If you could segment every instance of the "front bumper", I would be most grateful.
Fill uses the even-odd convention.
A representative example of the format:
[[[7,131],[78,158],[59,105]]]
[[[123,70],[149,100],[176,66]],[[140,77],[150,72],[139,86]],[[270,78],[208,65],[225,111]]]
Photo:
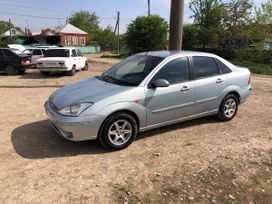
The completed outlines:
[[[48,117],[52,126],[56,132],[65,138],[72,141],[79,141],[92,140],[96,139],[99,131],[99,129],[104,119],[102,116],[98,115],[82,116],[74,117],[64,116],[60,114],[55,112],[50,106],[48,102],[46,102],[45,105],[45,110]]]

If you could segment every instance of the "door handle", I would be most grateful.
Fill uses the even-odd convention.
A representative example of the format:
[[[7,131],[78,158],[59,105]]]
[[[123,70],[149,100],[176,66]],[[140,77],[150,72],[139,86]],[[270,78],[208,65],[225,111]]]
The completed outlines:
[[[182,92],[190,90],[190,87],[188,86],[183,86],[180,91],[182,91]]]
[[[216,81],[216,83],[222,83],[224,81],[220,78],[219,77]]]

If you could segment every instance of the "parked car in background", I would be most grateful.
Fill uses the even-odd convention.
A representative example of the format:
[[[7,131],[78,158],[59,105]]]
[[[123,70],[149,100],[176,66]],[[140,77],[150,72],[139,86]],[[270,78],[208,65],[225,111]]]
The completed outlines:
[[[33,50],[32,48],[31,54],[32,52],[31,61],[34,65],[35,64],[37,63],[37,60],[44,57],[46,50],[46,48],[43,49],[39,48],[34,48]]]
[[[38,69],[44,74],[48,74],[51,72],[65,72],[69,75],[71,76],[75,74],[76,70],[88,70],[88,67],[87,58],[81,55],[80,51],[78,49],[70,48],[55,48],[51,49],[47,49],[45,54],[43,58],[37,60],[37,69]]]
[[[34,65],[29,61],[31,60],[29,55],[23,53],[17,54],[7,48],[0,48],[0,70],[1,72],[5,72],[7,75],[11,75],[22,74],[26,71],[26,69],[30,68]]]
[[[130,145],[138,133],[152,129],[209,115],[216,115],[222,121],[232,120],[236,115],[239,105],[249,97],[251,91],[250,78],[250,73],[248,69],[238,67],[215,55],[206,53],[177,51],[160,51],[143,53],[130,57],[111,68],[100,76],[89,78],[66,86],[54,92],[45,104],[46,112],[55,130],[65,138],[74,141],[90,140],[98,138],[105,147],[116,150],[124,148]]]

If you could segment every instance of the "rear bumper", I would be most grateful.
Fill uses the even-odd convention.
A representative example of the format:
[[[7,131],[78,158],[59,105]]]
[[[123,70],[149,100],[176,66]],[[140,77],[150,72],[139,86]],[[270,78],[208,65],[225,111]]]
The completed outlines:
[[[243,87],[244,88],[240,91],[239,95],[240,93],[240,103],[241,103],[245,102],[250,95],[251,95],[252,89],[251,85],[247,85],[249,86]]]
[[[46,102],[45,106],[45,110],[48,117],[52,126],[57,133],[63,137],[69,140],[74,141],[79,141],[92,140],[96,139],[99,131],[99,129],[103,121],[103,117],[98,115],[84,116],[74,117],[64,116],[55,112],[56,111],[52,110],[48,102]]]
[[[24,64],[22,65],[18,65],[17,64],[16,69],[20,70],[24,70],[29,69],[34,67],[34,64]]]
[[[41,71],[49,71],[50,73],[50,71],[54,72],[61,71],[67,71],[71,70],[67,67],[40,67],[36,66],[37,69]]]

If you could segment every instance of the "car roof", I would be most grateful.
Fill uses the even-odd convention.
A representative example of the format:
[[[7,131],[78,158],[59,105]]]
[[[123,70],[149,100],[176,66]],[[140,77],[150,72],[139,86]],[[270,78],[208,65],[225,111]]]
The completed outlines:
[[[67,47],[58,47],[54,48],[50,48],[46,50],[56,50],[54,49],[65,50],[63,49],[68,50],[66,49],[70,50],[77,49],[79,48]]]
[[[153,56],[166,58],[177,55],[186,56],[194,56],[198,55],[203,56],[209,56],[213,57],[217,55],[215,55],[210,53],[201,52],[191,51],[153,51],[149,52],[139,53],[142,55],[148,55]]]

